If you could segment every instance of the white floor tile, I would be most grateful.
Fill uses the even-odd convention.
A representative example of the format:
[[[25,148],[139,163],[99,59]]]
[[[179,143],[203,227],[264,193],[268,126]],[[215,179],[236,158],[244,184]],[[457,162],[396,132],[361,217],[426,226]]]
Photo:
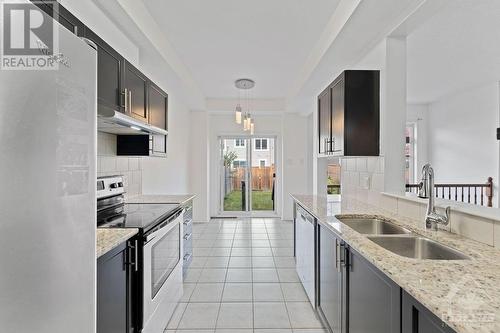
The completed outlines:
[[[233,248],[231,252],[231,256],[236,257],[248,257],[252,255],[252,248],[248,247],[249,248]]]
[[[298,275],[296,272],[297,271],[293,268],[281,268],[277,269],[280,282],[300,282]]]
[[[251,268],[252,266],[252,257],[231,257],[229,261],[229,268]]]
[[[183,295],[180,301],[183,302],[188,302],[191,296],[193,291],[196,286],[196,283],[184,283],[183,286]]]
[[[230,268],[229,268],[227,272],[227,275],[226,282],[252,282],[252,269]]]
[[[255,302],[266,301],[283,302],[284,299],[280,284],[278,283],[253,283],[253,298]]]
[[[226,283],[224,287],[222,302],[252,302],[252,294],[253,292],[252,283]]]
[[[317,317],[314,311],[309,302],[287,302],[286,305],[288,312],[291,324],[293,328],[323,328],[323,326]]]
[[[276,269],[270,268],[254,268],[253,271],[253,282],[279,282],[279,281]]]
[[[219,303],[188,303],[188,304],[177,329],[208,329],[215,328],[220,305]]]
[[[207,259],[204,267],[207,268],[226,268],[228,267],[229,259],[231,257],[221,257],[215,256],[217,257],[208,257]]]
[[[252,267],[257,268],[275,268],[275,264],[273,258],[274,257],[253,257],[252,260]]]
[[[295,268],[296,266],[295,258],[293,257],[274,257],[275,266],[278,268]]]
[[[216,268],[205,268],[201,273],[200,277],[198,281],[198,282],[202,283],[217,282],[225,282],[226,273],[226,269]]]
[[[283,292],[285,300],[286,301],[292,301],[307,302],[308,298],[303,288],[301,283],[281,283],[281,288]]]
[[[190,298],[190,302],[220,302],[221,300],[224,287],[224,283],[200,283],[196,285],[196,286]]]
[[[177,328],[182,317],[188,304],[189,303],[178,303],[178,304],[168,324],[167,325],[167,329],[175,329]]]
[[[218,317],[216,327],[219,328],[253,328],[253,314],[252,303],[221,303],[220,311]]]
[[[291,326],[286,308],[285,303],[275,302],[261,303],[254,303],[254,328],[290,328]]]

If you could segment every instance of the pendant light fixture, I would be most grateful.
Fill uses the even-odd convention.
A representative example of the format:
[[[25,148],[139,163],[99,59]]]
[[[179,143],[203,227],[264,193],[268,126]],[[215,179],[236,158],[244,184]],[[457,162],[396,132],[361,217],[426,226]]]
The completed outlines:
[[[239,103],[236,105],[235,112],[235,120],[237,124],[241,124],[242,122],[242,109],[240,104]]]
[[[250,100],[248,90],[253,88],[255,86],[255,82],[250,79],[239,79],[235,81],[235,86],[239,91],[239,96],[238,103],[235,108],[235,123],[243,125],[243,131],[250,131],[251,135],[253,135],[255,127],[254,121],[251,117],[250,112]],[[242,90],[245,92],[245,100],[246,104],[242,108],[241,95]]]

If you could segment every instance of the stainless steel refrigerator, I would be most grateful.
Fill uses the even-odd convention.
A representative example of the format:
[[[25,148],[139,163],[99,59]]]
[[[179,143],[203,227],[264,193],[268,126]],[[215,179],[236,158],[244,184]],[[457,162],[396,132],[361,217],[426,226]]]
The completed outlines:
[[[25,332],[50,333],[59,332],[84,333],[95,332],[95,286],[96,264],[95,254],[96,188],[96,51],[87,43],[56,23],[59,52],[54,59],[58,64],[58,70],[0,70],[0,324],[2,332],[21,333]]]

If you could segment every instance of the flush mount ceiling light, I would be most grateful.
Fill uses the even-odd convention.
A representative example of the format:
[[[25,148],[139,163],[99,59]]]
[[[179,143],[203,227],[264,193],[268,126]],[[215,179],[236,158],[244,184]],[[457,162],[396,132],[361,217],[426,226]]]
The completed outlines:
[[[242,78],[235,81],[235,86],[239,91],[239,96],[238,103],[235,108],[235,122],[238,124],[243,124],[243,131],[250,131],[250,134],[253,135],[255,127],[254,121],[250,115],[250,105],[249,90],[255,86],[254,80]],[[243,111],[241,99],[242,91],[244,94],[244,99],[246,103],[246,107],[245,111]]]

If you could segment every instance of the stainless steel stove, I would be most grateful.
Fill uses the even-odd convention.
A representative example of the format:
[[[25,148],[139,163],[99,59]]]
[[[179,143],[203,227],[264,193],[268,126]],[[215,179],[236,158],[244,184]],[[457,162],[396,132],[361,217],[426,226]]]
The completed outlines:
[[[97,227],[102,228],[138,228],[139,234],[128,244],[135,254],[133,260],[134,270],[132,278],[133,325],[135,332],[158,332],[164,328],[182,294],[182,248],[183,208],[178,204],[126,204],[124,195],[125,193],[122,175],[97,178]]]

